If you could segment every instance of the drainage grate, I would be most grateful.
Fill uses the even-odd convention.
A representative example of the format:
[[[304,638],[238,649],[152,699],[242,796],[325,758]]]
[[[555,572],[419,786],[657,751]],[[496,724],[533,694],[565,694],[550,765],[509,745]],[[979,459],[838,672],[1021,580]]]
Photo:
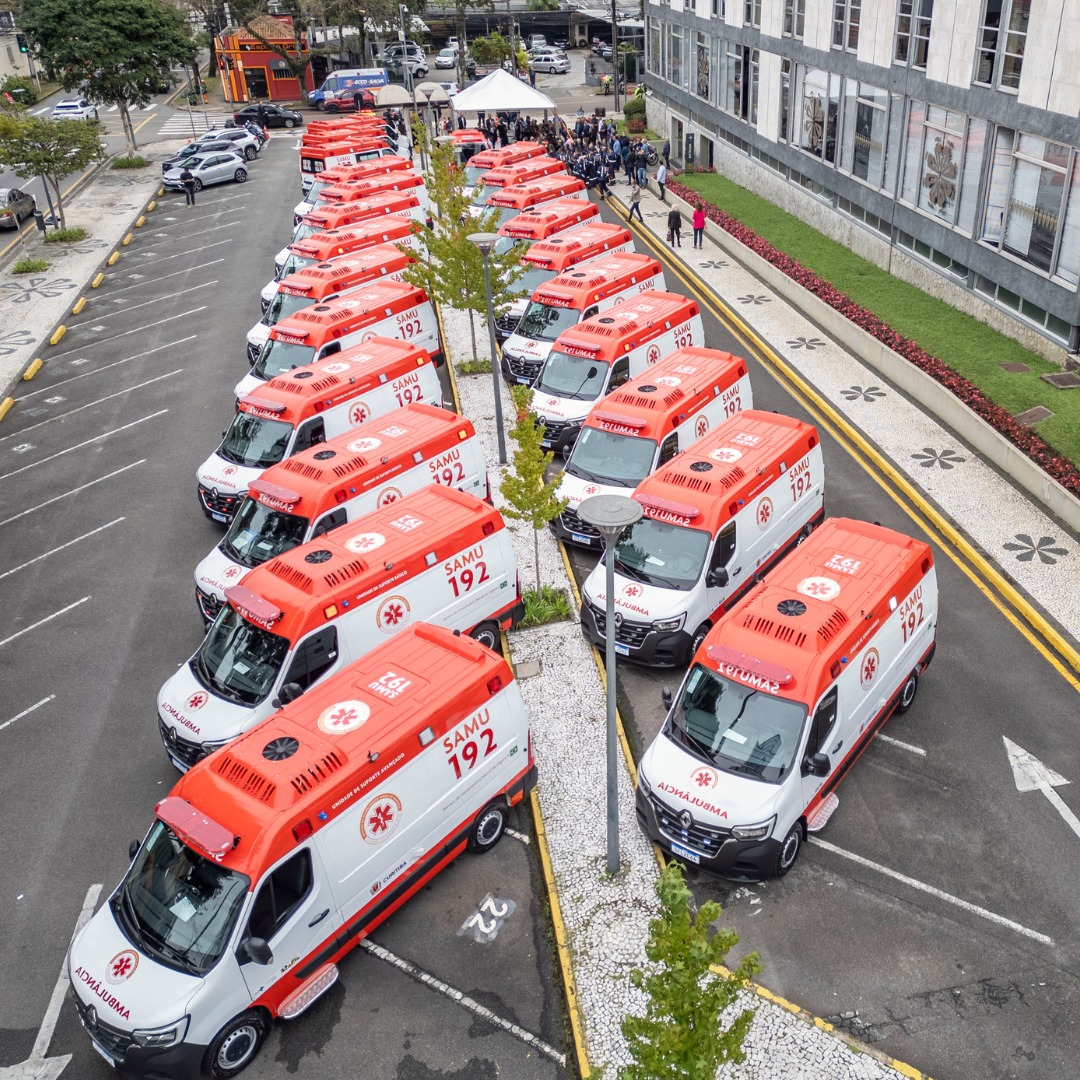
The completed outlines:
[[[1025,426],[1030,426],[1047,419],[1055,415],[1052,411],[1042,406],[1037,406],[1016,415],[1014,418],[1017,422]]]
[[[1056,374],[1044,375],[1040,377],[1058,389],[1065,389],[1080,388],[1080,373],[1070,371]]]

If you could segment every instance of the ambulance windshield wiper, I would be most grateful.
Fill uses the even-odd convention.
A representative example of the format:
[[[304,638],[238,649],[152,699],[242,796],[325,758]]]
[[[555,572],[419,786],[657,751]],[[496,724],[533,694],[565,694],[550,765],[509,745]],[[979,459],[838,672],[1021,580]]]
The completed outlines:
[[[616,555],[615,562],[615,569],[624,575],[646,583],[651,583],[651,579],[645,571],[635,568],[622,561]]]

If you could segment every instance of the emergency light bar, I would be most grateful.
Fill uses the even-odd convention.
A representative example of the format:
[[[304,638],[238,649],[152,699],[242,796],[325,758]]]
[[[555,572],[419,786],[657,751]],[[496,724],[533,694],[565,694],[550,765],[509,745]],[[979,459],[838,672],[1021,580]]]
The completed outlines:
[[[273,414],[280,414],[286,411],[286,407],[284,403],[271,401],[260,397],[256,395],[247,394],[240,397],[238,402],[250,408]]]
[[[219,861],[234,848],[239,839],[228,830],[203,814],[184,799],[169,795],[158,804],[155,811],[157,817],[165,824],[186,844],[212,860]]]
[[[602,423],[617,425],[621,427],[630,428],[637,430],[643,429],[646,425],[646,421],[639,418],[625,416],[621,414],[605,412],[595,412],[593,415],[594,419]]]
[[[239,613],[260,624],[269,626],[284,616],[284,612],[277,608],[272,604],[242,585],[235,585],[224,589],[225,599],[234,606]]]
[[[690,521],[699,516],[699,510],[690,504],[686,504],[660,497],[640,493],[633,495],[634,499],[647,509],[655,512],[675,516]]]
[[[750,675],[758,676],[783,687],[793,680],[793,675],[789,670],[770,662],[759,659],[724,645],[709,645],[706,650],[706,654],[717,663],[726,664]]]
[[[256,478],[249,483],[248,488],[249,492],[255,492],[263,497],[267,501],[288,508],[292,507],[301,500],[301,496],[297,493],[261,478]]]

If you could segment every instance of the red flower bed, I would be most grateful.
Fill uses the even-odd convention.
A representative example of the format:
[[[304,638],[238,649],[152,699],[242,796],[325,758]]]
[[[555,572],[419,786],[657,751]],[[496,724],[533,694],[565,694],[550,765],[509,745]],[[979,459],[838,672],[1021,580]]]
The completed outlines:
[[[1050,446],[1033,430],[1017,422],[1006,410],[992,402],[970,381],[952,370],[940,358],[930,355],[915,342],[896,331],[886,322],[788,255],[778,250],[747,227],[704,199],[697,193],[676,180],[669,180],[668,189],[694,207],[703,209],[707,217],[754,252],[858,326],[940,383],[1074,495],[1080,496],[1080,469]]]

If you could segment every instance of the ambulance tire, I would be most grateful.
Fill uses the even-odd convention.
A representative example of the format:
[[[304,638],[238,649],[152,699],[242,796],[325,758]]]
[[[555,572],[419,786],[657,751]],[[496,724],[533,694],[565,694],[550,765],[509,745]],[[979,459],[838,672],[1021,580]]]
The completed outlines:
[[[203,1069],[209,1076],[216,1078],[229,1078],[237,1075],[253,1061],[266,1037],[269,1027],[266,1015],[262,1011],[253,1009],[238,1015],[223,1028],[212,1041],[204,1058]]]
[[[777,877],[783,877],[791,870],[797,859],[803,843],[804,835],[801,821],[796,821],[793,825],[782,844],[777,857],[775,872]]]
[[[919,678],[917,671],[912,671],[903,685],[895,709],[895,713],[901,715],[907,712],[911,707],[915,699],[917,693]]]
[[[703,623],[696,631],[692,640],[687,661],[692,662],[694,656],[706,638],[711,627],[708,623]]]
[[[484,853],[492,849],[501,838],[506,828],[508,813],[506,805],[501,802],[493,802],[486,807],[474,821],[468,840],[469,849],[476,853]]]
[[[501,654],[501,633],[498,625],[493,622],[485,622],[474,628],[470,635],[474,639],[494,652]]]
[[[800,531],[795,542],[797,546],[801,545],[811,534],[814,528],[813,523],[807,523]]]

